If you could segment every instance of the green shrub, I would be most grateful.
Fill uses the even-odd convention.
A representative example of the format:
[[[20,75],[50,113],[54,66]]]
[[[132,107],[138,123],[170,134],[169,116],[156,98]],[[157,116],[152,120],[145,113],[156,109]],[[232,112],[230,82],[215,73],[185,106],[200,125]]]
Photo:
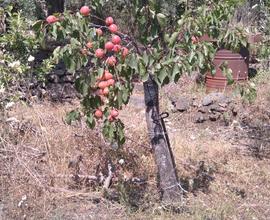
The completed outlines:
[[[27,18],[23,16],[22,11],[16,12],[11,12],[14,7],[7,7],[5,11],[8,15],[7,22],[8,27],[7,32],[0,36],[0,85],[5,86],[13,85],[18,83],[25,75],[30,73],[33,60],[34,60],[33,54],[37,49],[37,42],[34,35],[30,30],[30,24]]]
[[[37,12],[36,1],[34,0],[0,0],[0,7],[7,7],[8,5],[12,5],[14,10],[15,11],[19,11],[21,10],[23,15],[29,19],[35,20],[37,16]]]

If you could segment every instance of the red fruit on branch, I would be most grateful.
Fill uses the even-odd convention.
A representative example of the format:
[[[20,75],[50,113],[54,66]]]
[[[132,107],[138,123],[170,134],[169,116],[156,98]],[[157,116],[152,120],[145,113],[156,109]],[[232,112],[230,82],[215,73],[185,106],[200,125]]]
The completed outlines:
[[[109,86],[114,86],[115,84],[115,80],[114,79],[111,79],[107,80],[108,87]]]
[[[103,33],[102,29],[98,28],[97,30],[96,28],[96,33],[98,36],[102,36],[103,34]]]
[[[103,95],[103,90],[102,89],[98,89],[95,93],[96,95],[101,96]]]
[[[96,50],[95,53],[96,57],[99,58],[103,58],[105,54],[103,49],[100,48]]]
[[[116,119],[110,115],[108,117],[109,122],[112,122]]]
[[[98,87],[101,89],[105,89],[108,85],[107,81],[102,81],[98,83]]]
[[[115,44],[120,44],[121,42],[121,38],[117,35],[113,35],[112,39],[112,43]]]
[[[105,80],[109,80],[113,78],[113,76],[109,71],[105,70],[104,75]]]
[[[90,49],[93,47],[93,43],[89,41],[86,45],[87,48]]]
[[[51,15],[46,18],[47,23],[52,24],[58,21],[59,19],[53,15]]]
[[[106,25],[109,26],[114,23],[114,21],[112,17],[107,17],[105,21]]]
[[[118,110],[114,109],[112,111],[111,109],[110,115],[114,118],[116,118],[119,114]]]
[[[85,48],[84,48],[80,50],[81,53],[86,56],[87,54],[88,56],[88,50]]]
[[[110,32],[112,33],[116,33],[118,30],[118,29],[117,25],[113,24],[112,23],[109,27]]]
[[[83,6],[82,8],[81,6],[80,13],[84,16],[89,16],[90,12],[90,8],[87,6]]]
[[[107,60],[108,61],[106,61],[109,66],[115,66],[117,61],[115,57],[114,56],[110,56]]]
[[[103,90],[103,95],[106,96],[109,94],[109,88],[107,87],[106,86]]]
[[[197,38],[199,37],[193,36],[191,38],[193,44],[194,44],[198,43],[199,39]]]
[[[113,43],[109,41],[110,42],[106,42],[105,45],[105,49],[108,51],[112,51],[113,50],[114,44]]]
[[[103,112],[101,110],[97,109],[94,114],[96,118],[100,119],[101,118],[103,117]]]
[[[113,50],[116,54],[117,53],[121,50],[121,45],[117,44],[115,44],[113,48]]]
[[[122,49],[122,57],[125,58],[127,57],[125,56],[127,56],[129,52],[128,48],[124,47]]]

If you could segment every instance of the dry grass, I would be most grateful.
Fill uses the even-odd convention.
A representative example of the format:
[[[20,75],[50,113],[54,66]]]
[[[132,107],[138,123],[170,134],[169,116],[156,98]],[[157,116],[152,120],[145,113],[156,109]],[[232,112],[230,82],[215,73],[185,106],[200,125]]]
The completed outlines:
[[[12,111],[8,112],[7,118],[16,118],[18,121],[6,123],[2,123],[0,144],[1,186],[1,206],[3,202],[5,217],[7,219],[22,219],[24,215],[28,219],[48,219],[55,218],[66,219],[87,218],[88,215],[92,215],[94,220],[101,215],[106,219],[111,217],[106,213],[121,212],[114,214],[125,216],[124,207],[105,200],[102,195],[99,189],[100,185],[95,182],[91,181],[92,176],[97,176],[101,173],[106,177],[108,171],[106,165],[108,160],[112,160],[115,165],[117,170],[122,173],[117,178],[143,177],[148,179],[149,169],[144,166],[146,162],[148,167],[151,156],[147,147],[143,141],[141,142],[137,139],[135,144],[128,141],[125,149],[117,153],[111,150],[101,137],[99,129],[92,131],[88,129],[84,123],[75,123],[71,126],[65,125],[64,120],[65,114],[78,104],[53,104],[46,102],[31,107],[18,104]],[[124,159],[125,163],[122,167],[116,162],[120,159]],[[87,201],[77,212],[78,206],[83,201]],[[117,184],[116,180],[112,184]],[[146,146],[144,150],[142,146]],[[139,153],[135,152],[139,149]]]
[[[169,134],[181,183],[187,191],[185,202],[184,212],[179,214],[161,211],[158,202],[158,191],[156,185],[156,173],[154,161],[147,138],[142,96],[141,91],[136,91],[136,98],[120,114],[126,126],[127,142],[122,150],[118,153],[110,149],[101,136],[99,129],[89,130],[83,122],[77,122],[70,126],[64,124],[64,116],[70,110],[79,106],[77,102],[69,104],[53,104],[49,102],[37,103],[30,107],[19,103],[1,119],[0,135],[0,218],[7,219],[181,219],[268,219],[270,215],[270,164],[267,158],[257,158],[245,153],[247,150],[235,143],[231,137],[238,131],[233,126],[222,127],[218,124],[212,124],[198,125],[194,124],[190,113],[172,114],[167,122]],[[108,200],[101,192],[101,185],[91,180],[92,176],[107,175],[107,164],[110,159],[115,166],[115,172]],[[246,112],[250,117],[255,110],[269,108],[269,82],[260,87],[257,102],[252,105],[245,106]],[[170,92],[200,97],[204,94],[200,91],[195,93],[192,85],[187,88],[182,88],[178,85],[173,88],[164,88],[161,98],[163,109],[166,110],[167,97]],[[129,184],[132,177],[144,178],[146,184]],[[257,111],[256,118],[264,117],[264,111]],[[18,122],[5,122],[7,118],[16,118]],[[124,159],[124,166],[118,163],[118,159]],[[245,114],[240,114],[239,121],[243,118]]]

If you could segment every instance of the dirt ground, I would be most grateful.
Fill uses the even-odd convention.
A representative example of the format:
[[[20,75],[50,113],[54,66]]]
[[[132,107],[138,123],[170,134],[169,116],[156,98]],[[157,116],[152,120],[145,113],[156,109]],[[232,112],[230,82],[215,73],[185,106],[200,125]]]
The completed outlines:
[[[193,83],[190,78],[185,77],[178,84],[166,86],[161,92],[161,110],[169,112],[170,116],[165,120],[181,185],[186,190],[182,211],[178,213],[163,210],[159,203],[159,193],[156,184],[156,170],[151,148],[149,144],[144,116],[144,108],[142,87],[138,85],[129,105],[121,111],[120,116],[125,123],[127,141],[124,147],[118,151],[113,150],[103,139],[99,128],[90,131],[83,122],[76,122],[70,126],[65,123],[64,118],[67,112],[79,106],[78,100],[64,103],[54,103],[47,101],[38,101],[30,105],[19,103],[1,115],[0,138],[0,219],[139,219],[257,219],[270,219],[270,170],[269,122],[270,90],[269,73],[261,73],[253,80],[259,85],[256,101],[249,105],[237,97],[232,98],[237,102],[238,110],[237,116],[231,119],[229,124],[225,125],[219,121],[208,121],[204,123],[194,123],[196,111],[192,108],[184,112],[172,112],[170,108],[170,97],[194,97],[200,101],[205,95],[204,90]],[[104,195],[95,177],[103,178],[108,176],[108,160],[114,165],[114,174],[109,192]]]

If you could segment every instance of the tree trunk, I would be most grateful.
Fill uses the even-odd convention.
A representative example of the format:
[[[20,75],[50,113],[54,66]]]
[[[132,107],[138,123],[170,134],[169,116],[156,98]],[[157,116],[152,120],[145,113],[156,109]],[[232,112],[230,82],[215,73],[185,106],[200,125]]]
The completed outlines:
[[[73,11],[75,11],[79,9],[84,5],[90,5],[90,1],[82,0],[69,0],[71,1],[66,1],[65,4],[65,9]]]
[[[46,0],[48,9],[48,14],[50,15],[54,13],[60,12],[61,14],[64,10],[64,5],[65,1],[63,0]]]
[[[165,204],[180,203],[183,193],[180,187],[177,176],[173,157],[168,140],[165,135],[165,134],[160,117],[159,108],[159,97],[158,93],[159,91],[158,86],[150,75],[148,81],[144,82],[144,91],[146,110],[146,117],[149,134],[152,147],[154,151],[154,155],[158,173],[158,182],[161,193],[161,199]]]

